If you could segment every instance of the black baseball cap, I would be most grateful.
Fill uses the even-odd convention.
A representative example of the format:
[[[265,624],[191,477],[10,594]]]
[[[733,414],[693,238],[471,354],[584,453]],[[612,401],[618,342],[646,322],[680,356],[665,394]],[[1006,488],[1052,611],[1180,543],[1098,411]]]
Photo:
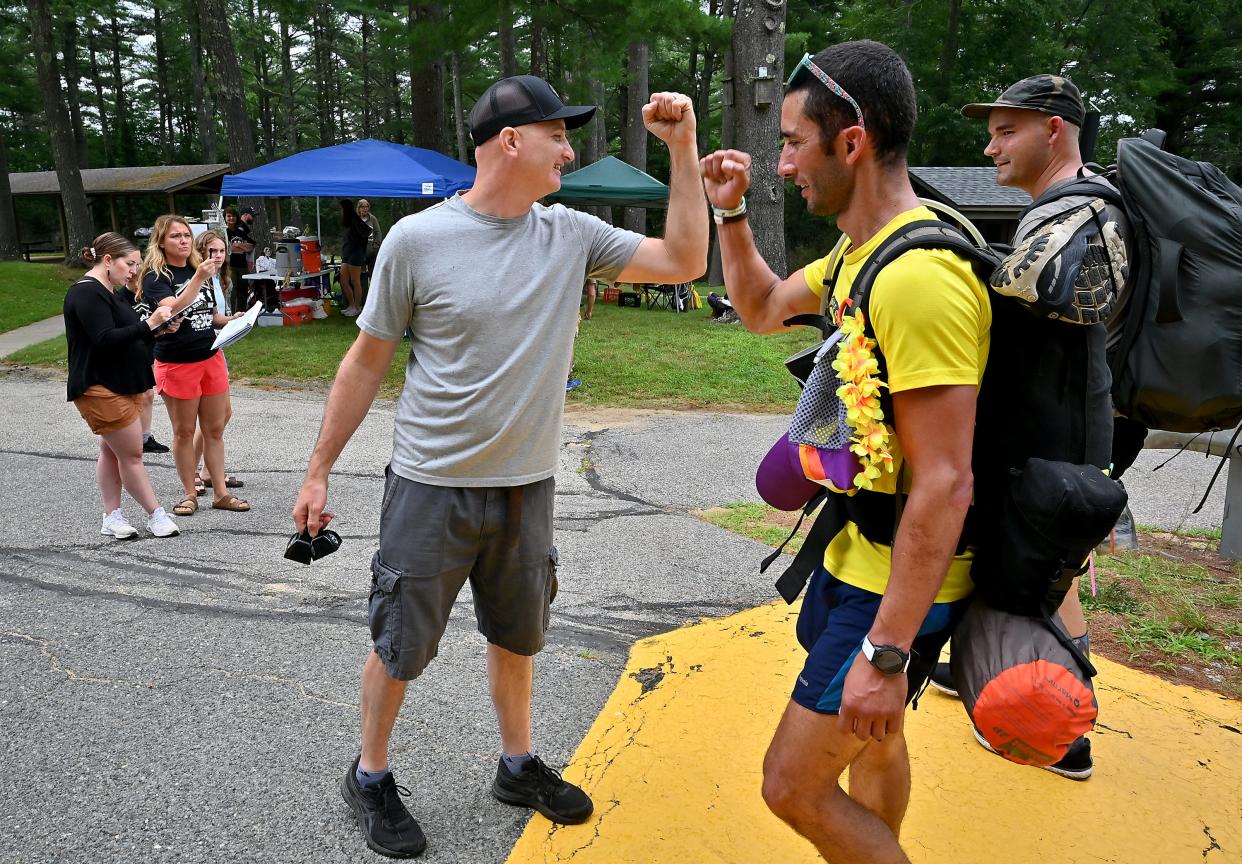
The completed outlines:
[[[470,114],[471,135],[475,145],[480,145],[499,133],[503,128],[559,119],[564,121],[567,129],[579,128],[589,122],[596,110],[596,106],[566,106],[552,87],[541,78],[531,75],[521,75],[500,80],[489,87],[475,104]]]
[[[245,206],[239,211],[239,215],[257,215],[257,211],[253,207]]]
[[[1080,92],[1069,78],[1049,74],[1041,74],[1026,78],[1010,86],[992,103],[971,103],[962,107],[961,115],[974,119],[987,119],[993,108],[1014,108],[1038,111],[1049,115],[1061,117],[1067,122],[1079,127],[1083,125],[1086,112]]]

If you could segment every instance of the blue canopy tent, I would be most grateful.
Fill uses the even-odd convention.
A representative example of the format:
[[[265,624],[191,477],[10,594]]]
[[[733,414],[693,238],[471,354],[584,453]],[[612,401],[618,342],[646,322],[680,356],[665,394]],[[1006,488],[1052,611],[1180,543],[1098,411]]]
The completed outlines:
[[[435,151],[373,139],[367,139],[299,153],[238,174],[223,177],[221,195],[244,197],[285,196],[350,197],[446,197],[473,185],[476,169]]]
[[[435,151],[374,139],[367,139],[299,153],[238,174],[223,177],[221,196],[254,197],[279,196],[348,197],[447,197],[472,186],[476,172],[474,168]]]

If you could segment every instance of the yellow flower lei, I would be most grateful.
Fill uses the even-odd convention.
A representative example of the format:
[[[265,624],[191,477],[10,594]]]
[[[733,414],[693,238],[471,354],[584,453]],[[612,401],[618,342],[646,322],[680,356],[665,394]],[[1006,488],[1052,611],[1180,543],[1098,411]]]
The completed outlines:
[[[872,352],[875,342],[866,336],[862,312],[857,310],[854,315],[842,316],[838,326],[844,335],[831,365],[842,383],[835,393],[847,408],[847,421],[854,431],[850,450],[859,458],[862,470],[854,477],[854,485],[860,489],[871,489],[874,481],[885,471],[893,473],[893,458],[888,446],[889,433],[879,399],[880,388],[887,385],[877,377],[879,366]]]

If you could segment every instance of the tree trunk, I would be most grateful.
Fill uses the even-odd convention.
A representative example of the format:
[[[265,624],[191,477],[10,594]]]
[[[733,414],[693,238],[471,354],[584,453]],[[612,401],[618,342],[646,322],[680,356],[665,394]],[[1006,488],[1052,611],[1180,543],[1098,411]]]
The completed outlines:
[[[411,38],[410,62],[411,96],[411,123],[414,146],[441,152],[446,149],[444,141],[444,73],[442,56],[431,49],[422,48],[415,40],[418,23],[438,21],[441,7],[434,3],[419,3],[412,0],[409,4],[408,19]]]
[[[716,52],[705,38],[702,47],[702,64],[694,95],[695,109],[698,126],[698,149],[701,154],[708,152],[710,125],[709,121],[711,89],[717,56]],[[715,19],[720,13],[720,0],[709,0],[708,14]]]
[[[156,71],[157,99],[159,115],[159,143],[165,164],[173,164],[173,123],[171,105],[171,97],[168,85],[168,61],[164,38],[162,18],[159,3],[152,6],[154,16],[153,22]]]
[[[370,19],[365,14],[361,16],[360,27],[361,49],[360,63],[362,91],[361,95],[362,115],[361,123],[363,136],[367,138],[372,138],[373,110],[370,65],[371,34],[372,28]]]
[[[463,100],[461,84],[460,54],[455,51],[450,54],[450,62],[455,134],[457,158],[460,162],[467,163],[468,155],[466,139],[466,120],[463,110]]]
[[[283,120],[285,132],[285,146],[290,154],[299,152],[300,147],[296,108],[293,90],[293,82],[294,76],[291,57],[292,41],[285,12],[280,14],[280,46],[282,85]]]
[[[784,182],[777,172],[780,144],[780,82],[783,78],[783,50],[786,10],[784,0],[740,0],[736,14],[732,45],[734,65],[734,107],[737,149],[750,153],[752,157],[751,181],[747,199],[750,225],[760,254],[772,269],[783,278],[786,270],[785,244],[783,218],[784,198]],[[758,70],[766,67],[771,103],[756,106]]]
[[[107,108],[103,92],[102,74],[99,64],[94,29],[88,33],[88,45],[91,75],[96,96],[95,105],[100,122],[102,143],[104,152],[104,163],[106,167],[115,167],[111,132]]]
[[[639,170],[646,170],[647,131],[643,123],[641,108],[647,103],[649,96],[648,69],[649,65],[648,45],[642,42],[631,42],[627,47],[627,98],[626,121],[623,139],[623,160]],[[646,210],[631,207],[624,210],[623,224],[626,229],[642,234],[646,233]]]
[[[192,84],[202,161],[207,164],[218,163],[216,131],[214,117],[210,110],[206,73],[203,61],[205,55],[203,47],[203,23],[199,13],[197,0],[188,0],[186,9],[190,32],[190,53]]]
[[[591,104],[597,105],[598,109],[592,119],[583,130],[580,164],[584,167],[599,161],[608,155],[605,122],[606,115],[605,106],[606,93],[603,82],[595,77],[591,82]],[[611,206],[591,206],[584,209],[606,222],[612,224]]]
[[[62,44],[64,63],[63,73],[72,129],[80,167],[86,167],[89,163],[88,154],[80,109],[82,100],[80,88],[81,74],[77,43],[77,20],[72,18],[62,22]]]
[[[115,13],[110,17],[110,29],[112,40],[112,67],[114,91],[115,126],[118,138],[118,159],[123,167],[134,166],[137,160],[133,130],[130,121],[130,113],[126,93],[126,87],[122,70],[122,55],[123,47],[120,35],[120,24]]]
[[[20,258],[20,251],[16,217],[9,179],[9,171],[5,128],[0,123],[0,259],[11,260]]]
[[[529,74],[545,78],[547,77],[547,45],[544,19],[545,15],[542,0],[530,0],[530,37]]]
[[[735,67],[733,50],[731,46],[724,53],[722,64],[723,77],[721,107],[721,149],[733,149],[736,141],[736,129],[734,105],[736,93],[741,93],[740,89],[735,91]],[[714,223],[709,226],[711,230],[712,244],[709,259],[708,285],[724,285],[723,269],[718,234]],[[736,0],[727,0],[726,14],[731,17],[736,6]]]
[[[548,79],[548,33],[544,26],[544,20],[545,14],[543,0],[530,0],[530,74],[536,74],[541,78]]]
[[[246,103],[244,86],[237,54],[233,43],[224,0],[198,0],[202,17],[206,25],[204,30],[210,54],[213,58],[219,81],[228,153],[231,169],[235,174],[255,167],[257,162],[253,130]],[[264,238],[268,232],[264,198],[259,198],[242,199],[242,205],[254,207],[256,214],[252,229],[254,238]]]
[[[80,266],[79,249],[90,246],[93,236],[93,229],[72,135],[72,127],[60,88],[59,70],[57,65],[55,40],[48,0],[25,0],[29,16],[37,76],[50,136],[51,147],[61,193],[61,200],[65,216],[65,234],[62,238],[67,246],[66,266]]]
[[[258,5],[257,0],[254,4],[248,3],[252,33],[261,34],[253,44],[253,60],[256,79],[259,116],[259,127],[263,142],[263,149],[268,160],[274,159],[274,145],[273,112],[271,96],[268,35],[271,31],[269,12]]]
[[[498,7],[499,26],[498,31],[501,68],[501,76],[505,78],[517,75],[516,54],[515,40],[513,30],[513,14],[511,0],[500,0]]]

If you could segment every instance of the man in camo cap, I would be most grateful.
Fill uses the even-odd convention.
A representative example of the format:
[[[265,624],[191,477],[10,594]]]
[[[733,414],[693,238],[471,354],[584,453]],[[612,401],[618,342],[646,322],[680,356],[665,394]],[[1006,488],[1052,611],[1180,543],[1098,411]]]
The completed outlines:
[[[1079,89],[1066,77],[1042,73],[1014,83],[992,102],[966,104],[961,110],[963,116],[988,122],[989,142],[983,152],[996,164],[998,184],[1023,189],[1034,203],[1023,212],[1013,241],[1015,248],[992,278],[992,287],[1000,293],[1018,298],[1043,316],[1078,325],[1104,324],[1109,355],[1119,346],[1131,285],[1127,251],[1133,237],[1123,210],[1099,197],[1083,194],[1060,194],[1065,188],[1084,179],[1111,191],[1111,184],[1084,167],[1078,138],[1087,114]],[[1135,460],[1147,429],[1122,417],[1115,417],[1113,443],[1114,478]],[[1087,780],[1093,772],[1090,741],[1085,736],[1076,741],[1063,759],[1047,769],[1070,779]],[[1058,611],[1069,633],[1085,654],[1088,649],[1087,628],[1075,582]],[[941,691],[955,693],[948,663],[939,663],[930,680]],[[1118,524],[1118,535],[1129,514],[1128,508]]]

